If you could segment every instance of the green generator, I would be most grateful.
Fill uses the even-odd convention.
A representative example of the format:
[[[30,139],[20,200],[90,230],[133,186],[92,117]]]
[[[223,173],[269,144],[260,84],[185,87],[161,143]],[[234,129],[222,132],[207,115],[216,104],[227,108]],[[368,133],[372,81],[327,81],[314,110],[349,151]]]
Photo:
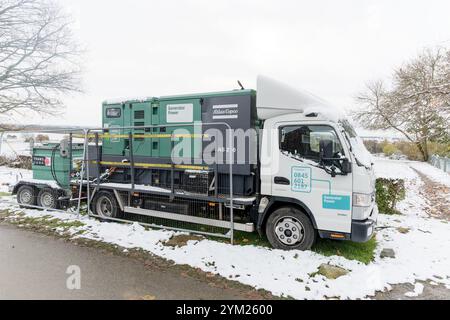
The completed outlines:
[[[213,193],[210,186],[217,175],[218,185],[217,190],[225,194],[229,192],[229,148],[220,148],[210,154],[203,152],[208,145],[218,137],[227,137],[227,128],[240,129],[246,132],[259,126],[256,109],[256,92],[252,90],[236,90],[231,91],[156,97],[150,97],[142,100],[106,101],[102,104],[103,124],[103,133],[97,139],[101,147],[89,149],[89,157],[98,163],[89,170],[93,177],[99,176],[108,169],[114,168],[113,174],[108,177],[108,182],[119,183],[132,183],[165,188],[169,186],[186,192]],[[233,193],[237,195],[251,195],[255,193],[257,165],[249,159],[256,157],[257,137],[250,134],[244,142],[250,146],[240,154],[234,153],[233,174]],[[175,158],[183,164],[173,166],[172,152],[182,140],[183,145],[190,144],[190,148],[178,149]],[[218,165],[208,165],[215,162]]]
[[[62,142],[60,143],[45,143],[41,145],[33,147],[32,165],[33,179],[37,180],[54,181],[61,189],[68,189],[70,184],[72,169],[76,169],[83,157],[83,144],[72,144],[72,153],[68,152],[68,142]]]

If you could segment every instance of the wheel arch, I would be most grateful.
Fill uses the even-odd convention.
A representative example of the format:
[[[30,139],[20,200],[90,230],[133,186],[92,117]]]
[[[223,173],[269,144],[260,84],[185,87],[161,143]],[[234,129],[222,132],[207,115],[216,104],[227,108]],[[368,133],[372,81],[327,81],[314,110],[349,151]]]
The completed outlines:
[[[257,226],[257,229],[260,234],[265,234],[265,227],[267,220],[271,213],[278,209],[282,207],[293,207],[298,209],[304,213],[308,216],[314,228],[317,230],[317,225],[314,216],[308,206],[298,199],[285,197],[271,197],[267,206],[265,210],[262,214],[259,214]]]
[[[36,193],[36,195],[39,190],[39,187],[36,185],[32,183],[24,182],[19,182],[13,187],[11,195],[16,195],[19,189],[23,186],[27,186],[32,187],[35,191]]]
[[[55,188],[48,184],[44,183],[39,183],[23,181],[19,181],[18,183],[14,185],[13,189],[11,194],[14,195],[16,194],[20,187],[25,186],[29,186],[34,188],[36,192],[44,188],[49,188],[58,191],[64,191],[64,190],[59,188]]]

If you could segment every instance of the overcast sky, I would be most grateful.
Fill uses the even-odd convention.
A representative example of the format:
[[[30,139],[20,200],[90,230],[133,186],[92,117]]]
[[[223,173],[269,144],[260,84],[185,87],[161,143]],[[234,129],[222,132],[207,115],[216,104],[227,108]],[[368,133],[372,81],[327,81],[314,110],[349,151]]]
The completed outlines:
[[[239,78],[246,88],[255,88],[257,74],[263,74],[305,89],[334,103],[350,109],[354,103],[353,98],[367,81],[379,78],[388,78],[393,68],[416,54],[426,46],[450,45],[450,1],[394,1],[366,0],[343,1],[223,0],[174,1],[170,0],[58,0],[75,18],[75,35],[87,49],[84,79],[85,94],[67,98],[67,111],[64,117],[56,120],[47,117],[40,122],[55,124],[59,122],[69,125],[101,125],[101,102],[106,99],[119,97],[150,96],[235,89]]]

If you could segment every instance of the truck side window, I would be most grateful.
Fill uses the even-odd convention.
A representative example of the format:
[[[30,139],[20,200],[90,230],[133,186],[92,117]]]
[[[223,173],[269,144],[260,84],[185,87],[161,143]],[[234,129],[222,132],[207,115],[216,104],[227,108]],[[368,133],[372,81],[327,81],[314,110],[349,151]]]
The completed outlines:
[[[324,125],[291,125],[289,126],[281,127],[279,135],[280,143],[280,150],[284,151],[299,157],[316,161],[319,161],[320,153],[319,145],[321,140],[326,140],[331,143],[334,156],[333,157],[338,158],[344,155],[343,148],[335,131],[332,127]]]

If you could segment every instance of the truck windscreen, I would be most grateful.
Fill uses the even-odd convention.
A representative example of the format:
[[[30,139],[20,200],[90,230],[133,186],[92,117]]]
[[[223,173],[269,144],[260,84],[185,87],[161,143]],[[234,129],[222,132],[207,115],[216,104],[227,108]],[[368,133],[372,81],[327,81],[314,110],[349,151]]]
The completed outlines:
[[[356,159],[359,166],[364,166],[370,169],[372,162],[372,157],[364,145],[362,140],[357,134],[352,125],[351,125],[347,119],[343,119],[338,121],[343,129],[344,133],[348,139],[352,149],[352,152]]]

